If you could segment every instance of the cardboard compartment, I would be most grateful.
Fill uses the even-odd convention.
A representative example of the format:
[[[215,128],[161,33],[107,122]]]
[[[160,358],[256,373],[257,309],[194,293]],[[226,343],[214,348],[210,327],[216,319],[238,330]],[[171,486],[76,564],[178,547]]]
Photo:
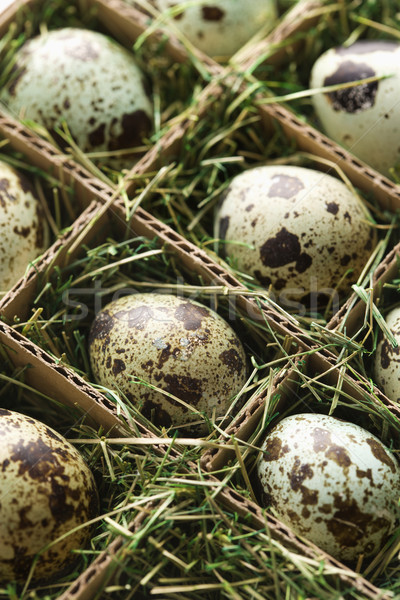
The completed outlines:
[[[219,499],[233,507],[236,500],[238,513],[244,516],[250,514],[253,522],[261,524],[263,519],[272,517],[271,536],[276,534],[273,514],[264,515],[258,482],[255,471],[259,448],[267,432],[277,423],[286,416],[303,413],[331,414],[343,420],[357,424],[376,436],[397,455],[400,442],[400,410],[397,403],[390,401],[369,381],[358,374],[353,376],[342,367],[329,366],[329,359],[320,352],[300,356],[291,361],[282,372],[277,374],[271,384],[231,425],[220,439],[221,448],[213,448],[205,451],[201,459],[202,468],[212,475],[216,475],[225,482],[229,473],[230,483],[224,487]],[[361,585],[366,596],[385,594],[385,585],[390,585],[391,578],[396,577],[395,552],[388,543],[376,558],[369,561],[364,559],[357,567],[357,577],[353,584]],[[352,577],[356,574],[346,567],[347,572],[341,572],[339,579],[344,582],[348,576]],[[382,575],[383,588],[373,592],[373,586],[378,586]],[[380,562],[386,562],[384,575],[379,566]],[[395,536],[389,539],[395,544]]]
[[[310,93],[310,80],[313,66],[320,56],[329,50],[338,46],[347,47],[358,41],[367,40],[374,42],[389,41],[397,44],[399,20],[397,8],[394,3],[384,6],[380,4],[373,4],[363,7],[361,13],[356,6],[350,4],[342,5],[331,3],[326,3],[316,24],[306,33],[307,39],[306,43],[291,54],[286,63],[277,69],[267,61],[259,60],[258,56],[249,54],[244,59],[244,68],[250,72],[264,89],[269,103],[276,98],[281,106],[286,105],[305,124],[309,124],[322,133],[326,133],[313,105],[313,92]],[[355,161],[356,166],[366,167],[367,157],[360,161],[357,157],[357,135],[362,134],[362,144],[359,148],[361,153],[368,143],[367,130],[360,121],[356,121],[358,129],[351,127],[351,108],[350,104],[346,113],[346,93],[352,94],[351,90],[332,88],[330,89],[331,99],[335,98],[336,105],[331,120],[338,127],[330,127],[328,136],[343,141],[339,144],[351,151],[345,151],[348,162]],[[345,58],[351,64],[352,56],[343,56],[342,68],[335,75],[339,65],[332,59],[332,63],[326,63],[326,78],[319,84],[319,88],[339,85],[341,71],[346,68]],[[354,68],[351,76],[346,70],[346,75],[353,81],[367,77],[379,76],[377,64],[372,57],[375,48],[370,55],[362,51],[363,74],[355,77]],[[391,128],[397,128],[397,124],[388,120],[392,106],[386,105],[379,115],[373,114],[379,125],[379,119],[382,126],[376,132],[375,138],[379,145],[379,131],[385,131],[386,121]],[[365,122],[368,118],[368,110],[375,105],[379,97],[379,92],[377,98],[354,107],[354,120],[358,119],[361,112],[365,114]],[[384,185],[389,187],[390,183],[399,183],[398,171],[386,175]],[[379,83],[366,83],[364,87],[365,92],[379,85]],[[344,103],[340,109],[340,95],[342,94]],[[395,99],[390,103],[395,106]],[[285,42],[290,42],[290,36]]]
[[[124,295],[144,291],[167,292],[196,300],[220,313],[243,340],[252,378],[249,385],[264,377],[272,360],[272,366],[279,365],[302,344],[276,315],[262,310],[252,298],[248,298],[240,285],[234,285],[221,268],[170,230],[143,211],[138,211],[130,223],[126,221],[125,207],[122,202],[114,202],[111,207],[94,202],[81,216],[74,225],[43,257],[40,263],[3,300],[0,308],[3,320],[19,339],[39,346],[41,355],[59,372],[66,373],[72,368],[71,378],[77,382],[83,376],[87,386],[92,379],[88,362],[87,346],[89,330],[95,314],[111,300]],[[46,381],[40,381],[40,373],[32,370],[37,386],[46,386]],[[116,400],[108,397],[105,404],[109,406]],[[28,360],[18,356],[18,350],[14,361]],[[136,408],[130,415],[135,419]],[[256,361],[251,367],[250,359]],[[113,408],[118,411],[118,402]]]
[[[227,76],[226,80],[217,84],[210,84],[199,97],[198,112],[202,120],[189,118],[170,130],[167,143],[161,152],[153,151],[127,174],[127,192],[132,201],[139,196],[143,207],[217,260],[245,287],[253,291],[266,289],[223,259],[223,246],[216,241],[219,234],[215,230],[215,216],[219,202],[233,177],[247,169],[264,165],[300,165],[323,171],[348,183],[370,209],[373,218],[377,223],[378,238],[383,239],[386,233],[387,210],[395,210],[400,201],[400,193],[397,186],[356,160],[338,146],[279,105],[266,105],[264,96],[248,86],[233,81],[232,76]],[[291,315],[307,329],[314,318],[326,323],[348,298],[343,294],[325,314],[323,306],[292,306],[280,303],[280,293],[270,293],[265,301],[278,310],[284,319]],[[394,231],[388,250],[382,250],[382,241],[371,259],[371,268],[380,261],[384,252],[388,253],[398,240]],[[157,180],[157,169],[162,169],[162,176]],[[365,279],[370,270],[363,274]]]
[[[92,30],[112,37],[117,44],[127,47],[142,72],[146,93],[151,92],[154,108],[150,130],[145,133],[141,142],[135,140],[135,128],[143,125],[144,118],[128,114],[118,117],[123,125],[119,133],[117,118],[111,123],[100,123],[99,119],[108,119],[107,114],[104,118],[97,104],[92,111],[88,106],[89,137],[93,138],[86,153],[76,146],[73,137],[63,139],[62,124],[47,116],[50,132],[32,121],[27,121],[33,132],[45,138],[52,136],[52,141],[62,147],[66,154],[65,159],[71,156],[90,168],[96,176],[111,183],[118,180],[121,170],[128,168],[153,147],[167,130],[172,119],[179,118],[192,101],[193,94],[204,86],[211,76],[206,65],[200,65],[199,71],[191,60],[183,61],[172,45],[154,35],[147,39],[148,20],[143,14],[121,1],[104,2],[93,0],[77,0],[73,3],[59,2],[55,4],[47,0],[21,0],[15,2],[0,15],[0,34],[3,38],[3,45],[0,57],[4,78],[15,75],[12,67],[14,56],[23,42],[28,41],[38,35],[40,27],[51,30],[69,27]],[[65,113],[67,120],[72,100],[67,98],[64,110],[56,106],[54,110]],[[106,140],[109,132],[111,137],[108,147],[99,152],[102,135]],[[9,111],[10,116],[25,118],[24,110],[19,114]],[[86,119],[83,104],[79,108],[82,120]],[[105,96],[98,99],[98,104],[106,100]],[[134,50],[131,45],[140,38]],[[86,127],[86,120],[80,127]],[[117,89],[118,81],[112,89]],[[76,101],[81,96],[77,92]],[[56,86],[57,76],[54,81]]]

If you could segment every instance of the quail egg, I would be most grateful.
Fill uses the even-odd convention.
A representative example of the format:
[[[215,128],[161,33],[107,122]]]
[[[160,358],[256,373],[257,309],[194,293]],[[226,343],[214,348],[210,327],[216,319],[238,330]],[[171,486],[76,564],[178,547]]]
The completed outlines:
[[[267,23],[274,23],[277,17],[276,0],[253,0],[249,2],[242,2],[238,0],[201,0],[189,4],[186,0],[154,0],[153,4],[162,12],[172,10],[173,22],[180,32],[184,34],[191,43],[209,56],[218,58],[229,57],[237,51]]]
[[[271,508],[276,516],[297,534],[306,538],[339,560],[354,561],[361,554],[368,556],[375,555],[395,528],[399,515],[398,503],[400,495],[400,468],[392,453],[374,436],[360,426],[329,416],[317,414],[298,414],[285,418],[276,425],[266,437],[257,469],[261,489],[262,505]]]
[[[226,321],[212,310],[193,300],[168,294],[150,293],[138,293],[118,298],[108,304],[95,318],[90,332],[89,347],[91,366],[95,378],[101,385],[119,390],[151,421],[157,425],[167,427],[188,424],[199,420],[198,412],[204,413],[211,419],[214,409],[217,418],[224,415],[233,397],[240,391],[246,380],[246,359],[243,347],[237,335]],[[139,379],[164,391],[155,390],[143,384],[137,384]]]
[[[94,31],[76,28],[64,28],[47,32],[26,42],[18,52],[13,75],[0,96],[10,111],[24,119],[32,120],[44,126],[53,133],[65,121],[73,138],[83,152],[112,151],[137,146],[149,131],[152,123],[152,105],[146,92],[143,75],[139,69],[132,54],[104,35]]]
[[[250,169],[233,178],[221,201],[216,220],[217,235],[223,242],[223,250],[238,270],[251,276],[277,294],[281,300],[301,298],[314,291],[323,292],[335,289],[347,292],[351,284],[356,281],[375,243],[375,232],[368,219],[368,214],[358,199],[343,182],[331,176],[312,169],[292,166],[263,166]]]
[[[395,307],[386,315],[386,325],[399,345],[395,346],[382,334],[380,334],[374,356],[373,363],[374,377],[376,382],[388,398],[395,402],[400,402],[400,388],[399,384],[400,380],[400,307]]]
[[[77,529],[60,541],[52,545],[58,538],[96,516],[98,505],[97,493],[92,473],[77,450],[58,433],[35,419],[13,411],[0,408],[0,581],[4,584],[14,580],[25,581],[36,555],[40,556],[33,571],[33,579],[51,578],[62,575],[73,567],[77,556],[71,551],[84,548],[91,532],[88,527]]]
[[[347,148],[356,156],[385,175],[390,175],[390,171],[400,160],[400,113],[398,109],[398,102],[400,90],[400,43],[389,41],[377,41],[361,40],[348,47],[340,46],[329,50],[320,56],[312,68],[310,84],[311,88],[341,84],[377,76],[388,76],[388,78],[341,89],[327,93],[318,93],[312,97],[315,111],[325,132],[333,139]]]
[[[26,177],[4,162],[0,161],[0,293],[8,291],[24,274],[30,262],[37,258],[46,248],[49,243],[49,230],[39,201],[32,186]]]

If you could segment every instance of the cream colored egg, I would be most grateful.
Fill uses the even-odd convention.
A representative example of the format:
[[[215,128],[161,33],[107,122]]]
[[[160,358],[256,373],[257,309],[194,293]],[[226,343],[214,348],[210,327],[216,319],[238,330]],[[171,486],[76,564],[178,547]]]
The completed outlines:
[[[145,89],[143,75],[136,64],[132,54],[104,35],[93,31],[76,28],[66,28],[47,32],[25,43],[16,56],[15,74],[0,96],[11,111],[22,118],[37,122],[52,132],[66,122],[72,136],[82,151],[110,151],[136,146],[142,142],[142,137],[150,131],[152,119],[152,106]]]
[[[308,539],[339,560],[356,561],[359,555],[372,556],[378,552],[397,524],[399,516],[400,480],[400,468],[392,453],[377,438],[361,427],[332,417],[318,414],[298,414],[284,419],[270,431],[262,447],[263,453],[259,461],[257,471],[262,490],[262,505],[270,507],[279,519],[292,528],[295,533]]]
[[[347,293],[351,284],[355,283],[375,244],[375,233],[368,220],[368,214],[358,199],[343,182],[331,176],[312,169],[290,166],[262,166],[245,171],[232,180],[221,202],[216,221],[216,234],[224,243],[220,245],[233,264],[239,271],[252,276],[267,288],[271,287],[279,300],[298,299],[312,292],[329,293],[334,289]]]
[[[208,55],[214,57],[228,57],[234,54],[264,26],[270,23],[271,28],[277,17],[277,9],[275,0],[253,0],[247,3],[240,0],[199,0],[190,4],[185,0],[154,0],[154,5],[162,12],[171,15],[173,24],[179,29],[192,44]]]
[[[91,472],[78,451],[59,434],[39,421],[16,412],[0,409],[0,578],[2,584],[16,580],[25,582],[36,555],[40,554],[33,573],[34,579],[51,579],[62,575],[73,567],[77,557],[73,552],[85,547],[92,532],[88,526],[77,530],[43,552],[45,546],[96,516],[98,505],[97,493]]]
[[[5,163],[0,161],[0,293],[5,293],[23,276],[29,265],[36,258],[45,250],[49,243],[49,233],[48,226],[39,202],[32,186],[25,176]]]
[[[337,47],[329,50],[320,56],[314,65],[311,74],[310,88],[315,88],[346,83],[371,77],[389,76],[388,78],[330,92],[317,94],[312,97],[315,110],[325,132],[333,139],[347,148],[355,155],[385,175],[389,175],[391,170],[400,160],[400,113],[398,106],[400,91],[400,43],[388,41],[375,41],[361,40],[348,47]]]
[[[150,420],[160,426],[175,426],[197,421],[202,418],[197,412],[204,413],[211,419],[214,410],[217,417],[221,417],[229,407],[232,399],[244,385],[246,378],[246,358],[241,342],[229,324],[216,313],[200,303],[175,295],[151,293],[137,293],[113,301],[97,314],[90,331],[89,346],[91,365],[96,381],[109,388],[119,390]],[[161,392],[134,382],[136,377],[186,402],[183,404]]]
[[[389,312],[385,319],[387,327],[392,333],[398,345],[394,346],[384,335],[380,334],[373,360],[373,366],[375,381],[389,399],[395,402],[400,402],[400,307],[396,307]]]

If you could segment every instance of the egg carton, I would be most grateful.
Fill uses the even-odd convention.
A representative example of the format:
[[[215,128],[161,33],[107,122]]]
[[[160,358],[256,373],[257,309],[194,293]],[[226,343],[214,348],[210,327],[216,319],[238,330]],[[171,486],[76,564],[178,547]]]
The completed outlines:
[[[39,390],[47,389],[50,381],[51,395],[72,406],[78,406],[95,423],[115,435],[125,435],[126,424],[111,402],[73,371],[32,342],[13,327],[15,318],[28,320],[38,288],[55,267],[64,267],[78,255],[81,244],[90,244],[110,219],[120,218],[123,222],[126,216],[124,200],[115,188],[111,188],[22,125],[4,113],[0,117],[0,133],[17,150],[28,156],[31,163],[53,174],[56,178],[72,188],[82,208],[82,215],[27,274],[1,302],[0,311],[9,325],[2,323],[0,330],[1,340],[17,366],[33,365],[28,372],[32,385]],[[295,350],[316,349],[313,341],[306,339],[294,319],[277,310],[269,302],[255,303],[242,284],[207,254],[139,207],[129,223],[135,234],[151,239],[156,238],[173,252],[184,269],[227,293],[235,293],[238,307],[261,323],[267,322],[273,336],[293,340]],[[263,95],[255,99],[266,132],[281,128],[289,140],[294,140],[300,149],[323,157],[340,166],[356,186],[368,193],[372,191],[378,202],[391,209],[397,208],[400,197],[397,187],[355,159],[279,105],[262,105]],[[127,193],[134,198],[138,175],[151,172],[174,157],[190,124],[190,111],[187,121],[183,119],[164,136],[129,173],[127,179],[132,181]],[[99,8],[99,16],[115,35],[129,43],[143,33],[149,24],[146,20],[140,20],[135,10],[116,0],[89,3]],[[82,574],[64,598],[88,598],[93,596],[97,587],[109,571],[113,555],[117,556],[121,539]],[[222,490],[219,499],[244,517],[249,513],[254,515],[254,522],[263,528],[265,520],[258,507],[230,489]],[[325,349],[314,355],[318,373],[326,372],[335,386],[343,377],[337,366],[338,357]],[[309,545],[305,546],[286,528],[272,518],[268,525],[288,547],[294,547],[305,555],[327,557],[316,548],[310,555]],[[257,398],[256,404],[238,417],[245,423],[245,430],[241,429],[239,421],[233,423],[231,431],[238,439],[245,439],[262,411],[263,398]],[[350,583],[368,597],[377,598],[377,588],[340,564],[344,572],[342,581]],[[202,114],[206,113],[208,106],[220,92],[220,82],[214,82],[202,91]],[[183,46],[171,37],[167,49],[175,59],[187,60],[187,53]],[[221,78],[221,68],[206,57],[202,60],[211,75]],[[358,380],[358,393],[352,384],[347,389],[365,400],[364,390],[369,388],[368,382]],[[0,26],[5,28],[15,20],[15,6]],[[153,435],[149,429],[129,416],[144,436]],[[375,395],[386,405],[386,399],[375,390]],[[232,73],[227,73],[227,86],[232,83]],[[396,407],[388,403],[389,408],[397,418]],[[279,51],[279,38],[275,32],[274,42]],[[17,5],[35,6],[34,2],[24,2]],[[245,92],[247,88],[238,86],[237,93]],[[308,14],[305,24],[316,17]]]
[[[271,514],[265,512],[258,503],[239,492],[228,484],[223,484],[210,472],[201,482],[216,489],[215,498],[218,504],[235,515],[235,523],[245,522],[262,531],[266,528],[271,539],[278,544],[282,544],[289,552],[294,552],[312,561],[323,562],[324,567],[330,576],[335,587],[341,586],[365,598],[389,600],[392,596],[376,586],[362,575],[320,549],[315,545],[295,535],[292,530]],[[120,536],[77,580],[75,584],[61,596],[59,600],[86,600],[86,584],[95,586],[107,580],[109,586],[118,585],[120,572],[120,557],[126,556],[129,539]],[[297,357],[294,361],[275,376],[268,389],[268,399],[277,398],[274,409],[284,412],[286,408],[290,413],[293,403],[293,395],[297,396],[303,380],[300,374],[310,369],[302,363],[302,357]],[[219,454],[218,459],[214,459],[212,469],[219,473],[224,465],[229,464],[231,469],[238,452],[240,453],[242,462],[246,462],[246,455],[250,449],[258,445],[258,438],[249,435],[257,420],[260,421],[265,410],[265,394],[259,396],[257,409],[246,415],[247,422],[235,431],[232,426],[227,433],[228,439],[241,440],[245,443],[236,445],[236,452],[228,448],[223,456]],[[194,473],[197,466],[190,463],[186,466]],[[132,525],[133,529],[137,524],[137,520]],[[226,438],[221,442],[226,444]],[[107,568],[102,568],[103,563]]]
[[[369,381],[358,377],[353,377],[334,366],[322,368],[321,356],[317,353],[297,357],[276,375],[271,386],[256,398],[232,423],[220,438],[221,447],[207,450],[201,458],[201,467],[213,476],[223,477],[227,470],[244,473],[243,481],[235,481],[234,489],[228,484],[224,489],[237,500],[239,514],[250,514],[255,523],[261,524],[262,520],[271,516],[263,507],[260,485],[254,473],[257,456],[257,450],[265,436],[276,423],[287,416],[303,413],[331,414],[352,423],[360,424],[367,430],[372,432],[395,452],[399,445],[398,420],[400,412],[397,404],[389,400]],[[367,597],[374,596],[390,597],[391,593],[386,593],[384,589],[374,589],[373,582],[368,580],[368,575],[362,576],[362,570],[356,574],[347,564],[338,579],[344,582],[350,573],[357,578],[352,584]],[[327,390],[328,403],[320,402],[319,391]],[[330,564],[338,566],[338,561],[331,556],[327,560]],[[238,441],[234,448],[227,446],[229,439]],[[242,486],[246,491],[246,498],[236,490]],[[333,394],[338,394],[337,403],[332,401]],[[314,402],[314,394],[319,397],[318,402]],[[314,392],[307,394],[307,390],[312,388]]]

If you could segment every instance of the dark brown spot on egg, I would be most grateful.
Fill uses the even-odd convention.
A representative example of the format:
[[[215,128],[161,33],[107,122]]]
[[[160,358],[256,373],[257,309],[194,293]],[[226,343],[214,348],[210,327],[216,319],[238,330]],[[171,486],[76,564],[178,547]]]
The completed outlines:
[[[303,182],[297,177],[282,174],[278,175],[275,175],[272,180],[272,184],[269,190],[268,195],[270,197],[278,197],[286,199],[289,199],[297,195],[304,187]]]
[[[331,214],[335,215],[338,213],[339,209],[339,205],[335,202],[328,202],[330,203],[326,203],[327,208],[327,212],[331,213]]]
[[[167,392],[183,400],[189,404],[196,405],[202,397],[202,380],[187,376],[168,373],[163,376],[164,378],[165,386],[163,386]],[[182,411],[186,412],[187,408],[172,399],[168,400],[176,405],[177,403]]]
[[[286,286],[287,280],[282,278],[279,278],[275,281],[274,288],[278,291],[282,290]]]
[[[200,328],[202,324],[202,319],[210,315],[208,311],[205,307],[195,305],[189,302],[185,302],[176,308],[175,313],[175,318],[183,323],[183,327],[187,330],[194,331]]]
[[[355,86],[347,87],[327,94],[332,103],[332,106],[335,111],[344,111],[350,113],[356,113],[372,107],[375,102],[375,98],[378,88],[378,81],[360,84]],[[325,86],[335,85],[343,83],[347,83],[375,76],[375,72],[367,64],[361,63],[355,63],[349,60],[342,63],[332,75],[325,78],[324,83]]]
[[[351,259],[352,258],[348,255],[345,255],[341,258],[340,262],[341,266],[347,266],[349,263]]]
[[[267,276],[262,274],[260,270],[255,270],[254,273],[254,275],[259,282],[266,288],[269,288],[272,283],[272,282],[271,278]]]
[[[103,340],[107,337],[109,333],[114,326],[115,322],[114,318],[106,311],[101,311],[103,312],[98,313],[96,317],[93,322],[89,335],[89,345],[92,345],[94,341],[98,339]]]
[[[102,123],[88,135],[89,142],[92,147],[96,147],[101,146],[104,144],[105,140],[105,125],[106,124]]]
[[[356,472],[357,477],[362,478],[368,478],[370,481],[370,485],[374,485],[373,483],[372,472],[371,468],[366,469],[368,470],[363,470],[358,468],[357,467]]]
[[[312,257],[306,253],[302,253],[297,260],[295,266],[298,273],[302,273],[304,272],[311,266],[312,262]]]
[[[300,460],[296,459],[293,466],[291,471],[288,475],[290,480],[290,484],[291,488],[295,491],[299,490],[303,483],[305,479],[313,477],[313,471],[308,464],[301,464]]]
[[[209,21],[219,21],[223,19],[225,15],[225,11],[217,7],[213,6],[205,6],[203,7],[202,8],[202,15],[204,20]]]
[[[390,365],[392,358],[393,354],[399,354],[400,350],[398,346],[394,348],[386,338],[382,341],[381,350],[381,357],[380,361],[382,369],[387,369]]]
[[[31,229],[32,228],[28,226],[26,227],[20,226],[22,227],[14,226],[13,228],[13,232],[17,235],[19,235],[24,238],[28,237],[30,233]]]
[[[354,547],[364,536],[368,528],[374,531],[378,531],[382,528],[387,528],[388,524],[387,520],[367,513],[363,513],[358,506],[355,500],[348,498],[344,499],[338,492],[334,492],[334,508],[336,509],[331,519],[327,521],[327,528],[333,535],[338,543],[345,547]]]
[[[339,466],[343,468],[351,465],[351,460],[348,454],[344,448],[337,445],[331,445],[325,453],[326,458],[332,460]]]
[[[290,451],[288,445],[282,446],[282,442],[280,438],[276,437],[272,437],[267,439],[263,456],[264,460],[268,462],[277,460]]]
[[[8,201],[9,202],[14,202],[16,201],[16,197],[8,191],[10,186],[10,182],[9,180],[5,178],[1,178],[0,181],[0,200],[1,206],[6,207]]]
[[[386,452],[382,445],[376,440],[372,438],[369,438],[366,440],[371,449],[371,451],[375,458],[381,462],[386,465],[391,469],[392,473],[396,473],[396,468],[394,463],[392,459]]]
[[[121,125],[122,129],[122,133],[115,138],[111,139],[108,146],[109,150],[115,150],[137,146],[143,141],[143,137],[148,134],[151,128],[151,120],[145,111],[141,109],[138,109],[130,113],[123,115]]]
[[[260,256],[262,263],[266,266],[273,268],[277,268],[295,261],[300,257],[301,252],[301,248],[298,237],[294,234],[288,232],[286,228],[282,228],[275,237],[269,239],[260,247]]]
[[[114,359],[113,365],[112,368],[113,375],[115,376],[122,372],[126,369],[125,362],[120,359]]]
[[[219,356],[219,357],[223,364],[229,368],[231,374],[238,373],[238,374],[242,373],[243,367],[243,361],[238,352],[233,348],[223,351]]]
[[[246,206],[245,210],[246,212],[250,212],[254,207],[254,204],[248,204],[250,205]]]

